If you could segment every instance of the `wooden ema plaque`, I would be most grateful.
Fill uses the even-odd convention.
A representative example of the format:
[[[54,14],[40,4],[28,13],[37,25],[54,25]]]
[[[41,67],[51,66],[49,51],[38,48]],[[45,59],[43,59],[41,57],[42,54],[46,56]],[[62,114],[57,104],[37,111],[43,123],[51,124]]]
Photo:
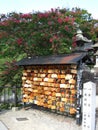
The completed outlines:
[[[23,97],[22,101],[25,102],[30,102],[39,106],[42,106],[49,109],[54,110],[58,112],[72,114],[70,115],[75,115],[76,113],[76,96],[77,92],[76,87],[77,67],[76,65],[55,65],[53,66],[29,66],[24,68],[22,79],[22,87]]]

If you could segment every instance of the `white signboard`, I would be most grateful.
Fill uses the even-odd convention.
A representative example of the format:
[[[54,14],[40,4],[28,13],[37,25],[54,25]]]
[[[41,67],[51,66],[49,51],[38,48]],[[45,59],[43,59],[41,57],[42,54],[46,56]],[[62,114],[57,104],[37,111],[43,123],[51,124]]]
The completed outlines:
[[[84,83],[83,88],[83,113],[82,118],[83,116],[82,123],[82,130],[95,130],[95,112],[96,106],[95,108],[96,100],[96,84],[92,82],[86,82],[88,83]]]

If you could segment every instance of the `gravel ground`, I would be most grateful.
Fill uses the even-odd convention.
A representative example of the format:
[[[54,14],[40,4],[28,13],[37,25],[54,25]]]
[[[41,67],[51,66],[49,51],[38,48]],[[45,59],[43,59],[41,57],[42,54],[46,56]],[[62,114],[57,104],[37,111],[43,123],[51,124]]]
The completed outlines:
[[[0,121],[1,121],[7,126],[8,130],[70,130],[68,129],[73,130],[82,130],[82,126],[80,126],[76,125],[76,120],[74,118],[62,116],[63,115],[58,115],[53,113],[42,111],[34,109],[30,109],[26,110],[22,109],[21,110],[15,111],[10,110],[1,112],[0,115]],[[97,125],[97,129],[95,130],[98,130],[98,126]],[[96,124],[98,125],[98,123]]]
[[[52,113],[38,110],[34,109],[30,109],[26,110],[22,109],[17,111],[8,110],[10,111],[5,111],[0,114],[0,119],[5,125],[6,123],[7,128],[10,130],[64,130],[68,129],[72,130],[76,129],[74,130],[81,130],[81,126],[77,126],[76,123],[75,119],[73,118],[66,117],[61,115],[59,115]],[[24,119],[23,121],[19,121],[19,117],[20,119]]]

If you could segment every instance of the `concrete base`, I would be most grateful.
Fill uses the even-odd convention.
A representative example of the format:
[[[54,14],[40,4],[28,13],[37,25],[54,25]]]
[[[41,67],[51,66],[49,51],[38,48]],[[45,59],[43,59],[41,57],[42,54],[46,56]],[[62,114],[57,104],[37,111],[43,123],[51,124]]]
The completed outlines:
[[[18,111],[18,107],[12,107],[12,111]]]

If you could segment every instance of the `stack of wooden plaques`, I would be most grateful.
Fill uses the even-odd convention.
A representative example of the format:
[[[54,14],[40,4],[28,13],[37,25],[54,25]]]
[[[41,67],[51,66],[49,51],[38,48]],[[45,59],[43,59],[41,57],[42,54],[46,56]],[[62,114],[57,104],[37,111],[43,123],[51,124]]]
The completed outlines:
[[[76,112],[76,97],[77,91],[76,86],[77,70],[77,66],[75,65],[55,65],[53,66],[28,66],[24,68],[22,79],[22,82],[23,102],[30,102],[39,106],[42,106],[56,111],[57,112],[67,113],[71,114],[75,114]]]

